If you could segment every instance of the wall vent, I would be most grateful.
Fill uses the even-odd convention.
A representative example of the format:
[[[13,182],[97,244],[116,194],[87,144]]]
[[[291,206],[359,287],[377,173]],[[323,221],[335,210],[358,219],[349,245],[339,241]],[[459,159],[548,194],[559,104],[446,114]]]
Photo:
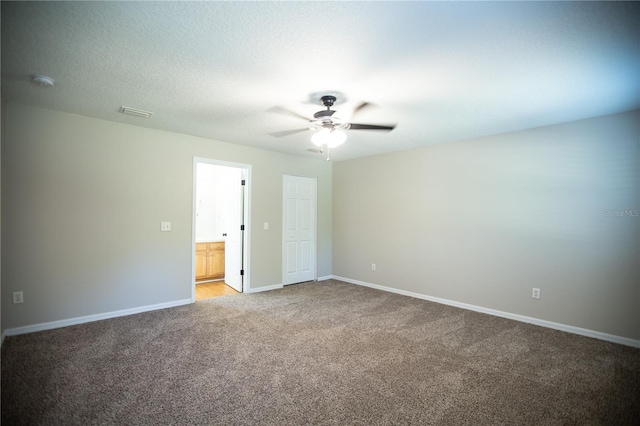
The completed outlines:
[[[120,111],[121,113],[130,115],[143,118],[149,118],[151,117],[153,113],[148,111],[141,110],[129,107],[121,106]]]

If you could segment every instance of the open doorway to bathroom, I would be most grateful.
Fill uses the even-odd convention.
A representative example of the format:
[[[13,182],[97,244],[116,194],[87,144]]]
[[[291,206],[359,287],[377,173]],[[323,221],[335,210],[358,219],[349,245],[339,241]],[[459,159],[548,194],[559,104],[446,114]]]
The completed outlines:
[[[194,158],[193,243],[192,249],[193,267],[193,285],[192,300],[197,301],[215,297],[245,292],[249,289],[248,270],[248,231],[244,225],[248,223],[249,201],[249,184],[250,166],[207,159]]]

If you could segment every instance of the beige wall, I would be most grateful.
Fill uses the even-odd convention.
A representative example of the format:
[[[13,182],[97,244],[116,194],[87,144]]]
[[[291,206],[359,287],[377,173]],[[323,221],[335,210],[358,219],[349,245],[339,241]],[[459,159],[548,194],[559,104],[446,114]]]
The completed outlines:
[[[318,181],[318,276],[331,275],[331,222],[332,206],[331,164],[321,160],[302,158],[190,136],[148,129],[9,103],[4,157],[3,182],[5,191],[3,195],[2,324],[5,329],[187,299],[191,297],[192,179],[193,157],[202,157],[252,165],[250,268],[252,288],[281,284],[282,174],[316,177]],[[24,290],[24,305],[11,305],[11,292]],[[172,232],[164,233],[159,230],[161,221],[172,221]],[[268,231],[261,225],[266,221],[271,224]]]
[[[639,163],[640,115],[637,111],[515,133],[439,145],[408,151],[336,163],[333,170],[333,274],[338,276],[634,339],[640,339],[639,217],[617,216],[618,211],[639,209]],[[532,287],[541,288],[541,300],[531,299]],[[370,270],[375,261],[378,271]]]
[[[282,174],[318,177],[318,276],[335,275],[635,339],[640,339],[639,218],[614,215],[617,211],[639,209],[639,112],[629,113],[338,163],[328,163],[178,134],[163,132],[9,103],[7,125],[3,121],[2,184],[2,329],[187,299],[191,291],[191,232],[192,164],[194,156],[249,164],[253,166],[251,268],[252,288],[281,284],[281,249],[281,220]],[[24,290],[25,304],[11,305],[11,292]],[[159,221],[172,221],[173,232],[159,233]],[[542,288],[541,300],[530,299],[532,286]],[[268,231],[261,229],[264,221],[271,223]]]

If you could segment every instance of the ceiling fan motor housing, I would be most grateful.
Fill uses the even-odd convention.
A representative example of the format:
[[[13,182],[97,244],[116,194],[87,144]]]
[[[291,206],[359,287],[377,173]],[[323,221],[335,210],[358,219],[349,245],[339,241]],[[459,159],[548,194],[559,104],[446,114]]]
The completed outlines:
[[[336,97],[331,95],[326,95],[321,97],[321,102],[322,100],[323,105],[329,108],[333,105],[336,100]]]
[[[321,100],[324,106],[328,108],[325,110],[319,111],[314,114],[314,118],[318,119],[327,118],[331,117],[336,111],[329,109],[333,105],[336,100],[336,97],[331,95],[326,95],[321,97]]]

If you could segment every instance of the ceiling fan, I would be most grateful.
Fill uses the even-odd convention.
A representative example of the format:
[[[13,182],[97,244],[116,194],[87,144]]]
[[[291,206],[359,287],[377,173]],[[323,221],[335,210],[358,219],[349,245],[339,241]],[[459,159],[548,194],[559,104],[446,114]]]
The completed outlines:
[[[270,133],[271,136],[278,137],[282,137],[310,130],[314,130],[315,132],[311,139],[314,144],[320,148],[320,152],[323,152],[324,148],[334,148],[342,144],[346,139],[346,135],[343,130],[366,130],[389,131],[394,129],[395,125],[386,126],[366,124],[359,124],[347,122],[338,115],[336,115],[336,111],[331,109],[337,99],[334,95],[326,95],[319,98],[326,109],[317,112],[310,118],[278,106],[270,108],[268,111],[293,116],[304,120],[310,123],[309,127]],[[359,112],[372,104],[364,102],[354,108],[351,114],[351,119]]]

